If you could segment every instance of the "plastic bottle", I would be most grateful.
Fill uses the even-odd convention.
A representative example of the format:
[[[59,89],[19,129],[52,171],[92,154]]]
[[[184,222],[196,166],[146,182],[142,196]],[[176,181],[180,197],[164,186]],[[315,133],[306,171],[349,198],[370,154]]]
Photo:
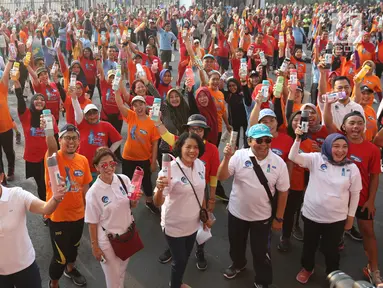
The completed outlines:
[[[200,58],[196,55],[195,54],[194,59],[198,69],[201,70],[203,70],[203,64]]]
[[[368,65],[364,65],[361,69],[356,76],[355,80],[358,82],[361,82],[368,72],[370,71],[371,67]]]
[[[247,72],[248,68],[247,70],[248,66],[247,68],[246,58],[243,58],[240,60],[240,64],[239,75],[241,79],[246,79],[247,75]]]
[[[238,132],[234,131],[232,131],[230,135],[230,143],[232,151],[232,152],[235,151],[236,147],[237,138],[238,136]]]
[[[20,63],[18,62],[14,62],[13,67],[11,70],[11,79],[14,81],[19,79],[20,73]]]
[[[137,63],[136,66],[137,75],[138,77],[142,77],[146,76],[146,74],[141,64]]]
[[[221,79],[222,81],[226,82],[229,78],[233,77],[233,72],[231,69],[226,71],[222,74]]]
[[[73,73],[72,72],[70,79],[70,85],[68,85],[72,88],[75,88],[76,87],[77,75]]]
[[[280,98],[280,96],[283,90],[284,80],[285,78],[282,76],[278,76],[276,82],[276,87],[274,93],[274,95],[276,98]]]
[[[261,88],[263,99],[262,97],[262,102],[267,102],[269,98],[269,90],[270,82],[267,80],[263,80],[262,83],[262,88]]]
[[[29,36],[26,44],[27,49],[29,49],[31,46],[33,41],[33,37],[31,36]]]
[[[57,191],[58,187],[61,183],[61,177],[56,156],[56,152],[51,155],[53,156],[47,157],[47,161],[48,171],[50,180],[51,188],[54,196]]]
[[[301,129],[303,133],[308,133],[309,125],[309,111],[305,110],[303,112],[302,110],[300,124],[301,125]]]
[[[267,60],[263,51],[260,51],[259,54],[260,60],[262,65],[265,66],[267,65]]]
[[[290,84],[291,88],[295,90],[297,86],[298,79],[297,78],[297,70],[295,69],[290,69]]]
[[[98,54],[99,52],[98,46],[97,43],[95,43],[93,48],[93,52],[94,54]]]
[[[104,44],[106,42],[106,38],[105,31],[102,31],[101,34],[101,42]]]
[[[194,73],[191,67],[187,67],[185,72],[186,74],[187,79],[189,80],[188,82],[188,86],[190,87],[194,86],[195,82]]]
[[[128,194],[128,198],[131,200],[136,200],[137,198],[137,194],[140,192],[141,188],[142,180],[144,176],[144,172],[142,168],[138,166],[137,166],[134,172],[129,189]]]
[[[167,153],[163,153],[162,158],[162,168],[163,176],[164,176],[168,179],[169,183],[171,179],[171,163],[172,159],[170,155]]]
[[[330,42],[328,42],[326,46],[325,57],[325,69],[329,69],[331,68],[332,60],[332,49],[333,51],[332,43]]]
[[[31,52],[27,52],[23,62],[25,66],[29,66],[29,65],[31,58]]]
[[[155,98],[153,103],[152,110],[151,118],[154,122],[158,122],[159,120],[160,115],[161,99],[159,98]]]
[[[221,138],[221,142],[224,143],[225,143],[229,142],[230,138],[230,136],[231,136],[227,130],[224,132],[223,133]]]
[[[280,68],[280,71],[285,72],[286,72],[289,64],[290,64],[290,60],[289,58],[285,58]]]
[[[55,47],[56,51],[60,46],[60,41],[58,38],[55,43],[54,49]]]
[[[50,109],[46,109],[44,110],[43,111],[43,117],[45,121],[45,135],[48,136],[54,136],[53,118],[52,117],[51,111]]]
[[[248,57],[252,57],[254,50],[254,48],[251,44],[249,48],[248,47],[247,55]]]
[[[136,33],[145,28],[146,25],[145,22],[142,22],[134,31],[134,33]]]
[[[52,66],[52,70],[51,68],[50,74],[53,76],[56,72],[58,67],[56,62],[55,61],[53,65]]]
[[[346,98],[347,96],[345,92],[343,91],[339,92],[328,93],[323,95],[322,94],[322,99],[324,103],[326,99],[326,96],[329,101],[330,99],[330,101],[334,99],[338,100],[342,100]]]
[[[116,91],[119,89],[119,85],[121,80],[121,66],[122,65],[118,64],[116,66],[116,72],[115,77],[113,81],[112,88],[115,92]]]
[[[216,27],[214,26],[212,26],[211,29],[212,38],[215,38],[217,34]]]
[[[279,34],[278,47],[282,49],[283,49],[285,45],[284,40],[284,34],[285,33],[281,32]]]
[[[12,42],[10,45],[9,43],[9,50],[10,56],[12,59],[16,59],[17,55],[17,51],[15,46]]]

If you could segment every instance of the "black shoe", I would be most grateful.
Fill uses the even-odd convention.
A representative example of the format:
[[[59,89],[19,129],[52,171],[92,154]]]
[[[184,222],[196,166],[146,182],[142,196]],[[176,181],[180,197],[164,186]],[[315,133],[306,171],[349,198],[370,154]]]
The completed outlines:
[[[241,272],[246,269],[246,265],[244,265],[241,269],[237,269],[232,265],[230,266],[225,270],[224,274],[223,274],[225,278],[229,279],[233,279],[234,278]]]
[[[48,288],[51,288],[51,280],[49,280],[48,284]],[[60,288],[59,284],[58,287],[59,288]]]
[[[358,241],[363,241],[363,239],[362,235],[358,232],[354,226],[349,230],[345,231],[345,234],[352,238],[353,240]]]
[[[202,250],[198,251],[197,249],[195,256],[197,258],[197,262],[196,265],[198,270],[203,271],[207,269],[207,262],[204,256],[204,251]]]
[[[222,189],[218,189],[217,188],[215,197],[220,200],[226,202],[230,201],[229,200],[229,197],[227,197],[223,188]]]
[[[145,206],[154,214],[160,214],[160,212],[159,208],[155,206],[153,202],[146,202]]]
[[[169,262],[172,258],[172,256],[169,248],[167,248],[159,257],[159,262],[163,264],[165,264]]]
[[[65,268],[64,273],[65,276],[71,279],[74,284],[78,286],[83,286],[87,283],[85,278],[74,266],[71,272],[69,272],[68,273],[67,268]]]
[[[278,245],[277,244],[277,249],[282,252],[287,252],[289,251],[291,246],[290,241],[291,240],[286,238],[284,239],[281,235],[280,240],[280,241]]]

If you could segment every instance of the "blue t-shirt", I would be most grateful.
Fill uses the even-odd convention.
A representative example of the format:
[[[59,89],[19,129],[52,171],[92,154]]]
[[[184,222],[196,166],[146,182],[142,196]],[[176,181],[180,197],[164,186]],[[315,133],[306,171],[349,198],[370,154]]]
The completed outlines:
[[[177,39],[175,35],[171,31],[167,32],[163,29],[159,27],[158,29],[160,36],[160,50],[172,50],[172,41],[176,41]]]

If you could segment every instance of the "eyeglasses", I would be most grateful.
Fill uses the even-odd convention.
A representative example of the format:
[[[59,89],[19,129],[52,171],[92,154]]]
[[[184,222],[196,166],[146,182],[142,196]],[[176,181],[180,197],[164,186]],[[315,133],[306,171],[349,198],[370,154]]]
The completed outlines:
[[[100,164],[100,167],[103,169],[107,169],[109,165],[110,168],[114,168],[116,167],[118,163],[114,161],[110,161],[109,163],[107,162]]]
[[[190,127],[189,130],[190,132],[199,133],[204,131],[204,128],[200,127]]]
[[[66,141],[70,142],[72,139],[72,141],[76,141],[80,138],[77,136],[63,136],[63,139]]]
[[[272,142],[272,138],[268,137],[262,137],[264,138],[259,138],[255,139],[257,144],[261,144],[263,143],[270,144]]]

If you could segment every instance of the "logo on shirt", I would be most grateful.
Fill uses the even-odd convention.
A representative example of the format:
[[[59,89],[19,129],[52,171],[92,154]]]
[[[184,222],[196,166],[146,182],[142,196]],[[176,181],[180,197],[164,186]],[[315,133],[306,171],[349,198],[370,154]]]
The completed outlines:
[[[187,181],[186,177],[182,176],[181,178],[181,182],[185,184],[188,184],[188,179]]]
[[[327,169],[327,165],[326,164],[322,164],[320,167],[320,168],[322,171],[326,171]]]
[[[31,127],[30,130],[30,136],[35,137],[45,137],[45,133],[44,129],[37,127]]]
[[[273,153],[279,156],[282,156],[283,155],[283,151],[279,149],[273,148],[271,149]]]
[[[105,136],[105,134],[101,132],[95,134],[93,131],[94,130],[90,130],[88,137],[88,143],[89,145],[93,145],[101,147],[101,146],[105,146],[105,142],[103,138],[101,137]]]
[[[101,199],[104,204],[104,206],[108,205],[110,202],[109,198],[107,196],[103,196]]]
[[[354,161],[360,163],[362,162],[362,159],[352,154],[351,153],[350,158]]]
[[[204,174],[205,173],[199,172],[198,173],[199,175],[202,180],[204,180],[205,179]]]
[[[83,176],[84,174],[82,170],[75,170],[74,172],[74,176],[79,177]]]
[[[244,164],[244,167],[247,168],[251,167],[252,166],[252,162],[250,160],[246,160]]]
[[[147,135],[148,134],[147,131],[146,131],[142,129],[139,130],[141,134]]]

